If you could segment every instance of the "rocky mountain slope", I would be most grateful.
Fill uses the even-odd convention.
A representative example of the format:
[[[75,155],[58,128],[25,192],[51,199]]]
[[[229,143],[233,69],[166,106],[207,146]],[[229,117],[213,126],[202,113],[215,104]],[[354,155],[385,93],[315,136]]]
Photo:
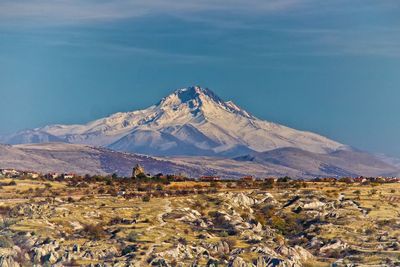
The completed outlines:
[[[145,166],[145,170],[154,174],[161,172],[170,173],[177,173],[186,172],[192,174],[198,174],[197,170],[189,168],[186,166],[159,159],[155,159],[147,156],[118,152],[103,148],[92,147],[84,145],[56,143],[47,143],[45,144],[39,144],[17,145],[13,146],[7,145],[0,145],[0,168],[14,168],[22,170],[32,170],[42,172],[73,172],[79,174],[109,174],[116,173],[120,175],[127,176],[131,175],[132,167],[138,164]]]
[[[71,172],[79,174],[109,174],[116,173],[122,176],[131,176],[132,167],[138,164],[142,165],[148,173],[155,174],[159,173],[170,174],[183,174],[189,177],[196,178],[205,175],[217,175],[223,178],[238,178],[248,175],[253,175],[259,177],[266,175],[283,175],[288,173],[295,177],[299,173],[294,170],[290,170],[276,166],[271,166],[248,162],[241,162],[229,159],[200,158],[200,157],[171,158],[151,157],[143,155],[134,154],[114,151],[106,148],[93,147],[79,144],[55,143],[47,143],[43,144],[0,145],[0,168],[13,168],[21,170],[32,170],[44,173],[49,172]]]
[[[208,157],[154,157],[114,151],[106,148],[93,147],[77,144],[55,143],[47,143],[44,144],[0,145],[0,168],[14,168],[22,170],[33,170],[41,172],[72,172],[80,174],[109,174],[116,173],[122,176],[129,176],[133,166],[139,163],[145,167],[146,171],[154,175],[161,172],[167,174],[182,174],[194,178],[206,175],[216,175],[222,178],[236,179],[248,175],[263,177],[273,176],[278,177],[287,175],[296,178],[310,178],[324,176],[353,176],[364,175],[368,176],[391,175],[398,170],[385,163],[378,161],[368,154],[360,152],[355,160],[351,158],[355,153],[343,151],[326,154],[318,154],[297,149],[279,149],[263,153],[254,153],[232,159]]]
[[[286,167],[293,170],[301,170],[304,177],[313,176],[332,176],[337,177],[365,175],[366,176],[377,176],[381,175],[388,176],[395,176],[399,173],[398,168],[383,161],[378,160],[375,156],[361,151],[351,151],[339,150],[324,154],[318,153],[314,153],[296,148],[282,148],[278,149],[260,153],[257,152],[234,158],[237,160],[243,162],[251,162],[264,165],[267,164],[272,164]]]

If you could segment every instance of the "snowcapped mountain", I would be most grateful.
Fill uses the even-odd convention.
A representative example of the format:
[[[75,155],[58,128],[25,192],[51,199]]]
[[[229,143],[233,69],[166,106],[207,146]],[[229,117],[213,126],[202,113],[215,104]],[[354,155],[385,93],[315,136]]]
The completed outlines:
[[[346,146],[314,133],[295,130],[284,126],[259,119],[239,107],[231,101],[225,102],[209,89],[201,88],[196,86],[177,90],[163,99],[159,103],[143,110],[121,113],[117,113],[105,118],[93,121],[83,125],[52,125],[27,131],[23,131],[3,139],[4,143],[12,144],[31,143],[41,143],[47,141],[53,141],[109,147],[116,150],[154,155],[172,155],[237,156],[252,152],[262,152],[285,147],[292,147],[315,153],[328,153],[338,150],[349,150]]]
[[[35,166],[42,170],[52,167],[61,170],[77,167],[80,171],[128,173],[132,164],[140,159],[140,155],[115,152],[114,150],[167,157],[146,161],[146,167],[152,170],[169,173],[185,171],[194,177],[207,174],[214,174],[229,178],[236,178],[245,175],[261,176],[266,175],[301,177],[305,178],[319,176],[398,175],[399,166],[380,157],[359,151],[316,134],[297,130],[259,119],[230,101],[226,102],[208,89],[197,87],[189,87],[174,91],[155,105],[143,110],[114,114],[108,117],[80,125],[51,125],[35,129],[23,131],[3,138],[0,142],[10,144],[41,144],[36,145],[5,147],[0,154],[2,164],[27,167]],[[63,147],[60,142],[68,143]],[[91,145],[90,149],[84,145]],[[57,153],[51,152],[54,148]],[[43,162],[43,166],[37,164]]]

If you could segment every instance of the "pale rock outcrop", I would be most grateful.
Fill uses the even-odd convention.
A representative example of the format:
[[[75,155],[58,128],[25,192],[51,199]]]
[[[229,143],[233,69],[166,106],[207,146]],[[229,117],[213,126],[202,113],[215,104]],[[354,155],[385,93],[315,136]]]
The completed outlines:
[[[344,250],[348,248],[348,244],[340,240],[336,240],[336,241],[330,244],[324,245],[326,246],[321,247],[319,251],[322,253],[326,253],[330,251],[339,251]]]
[[[291,261],[278,258],[276,258],[268,256],[259,256],[257,260],[253,262],[253,266],[258,267],[299,267],[302,265],[299,265]]]
[[[228,267],[248,267],[247,263],[240,257],[236,257],[233,259],[228,263]]]
[[[21,265],[17,262],[16,262],[12,256],[8,255],[6,256],[0,256],[0,267],[20,267]]]

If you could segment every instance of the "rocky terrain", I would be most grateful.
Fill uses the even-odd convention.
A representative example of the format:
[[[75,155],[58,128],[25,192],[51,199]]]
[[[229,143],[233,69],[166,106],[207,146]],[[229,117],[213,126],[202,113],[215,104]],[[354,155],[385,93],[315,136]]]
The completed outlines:
[[[90,180],[53,181],[25,179],[0,179],[0,266],[14,267],[19,266],[239,266],[394,266],[400,265],[399,213],[400,209],[396,203],[399,198],[400,184],[348,184],[340,182],[325,183],[303,182],[261,183],[227,182],[179,182],[166,183],[103,179],[98,177]]]
[[[135,164],[140,164],[146,167],[147,171],[155,174],[160,172],[173,173],[186,173],[195,175],[199,175],[199,169],[189,167],[182,164],[177,164],[164,159],[158,159],[143,155],[118,152],[104,148],[73,144],[57,143],[48,143],[46,144],[31,144],[10,146],[10,145],[0,145],[0,168],[10,168],[22,170],[35,170],[42,173],[53,172],[63,173],[92,174],[90,175],[98,174],[103,175],[115,173],[121,176],[130,176],[132,168]]]
[[[398,173],[398,169],[381,161],[377,161],[367,153],[343,151],[329,154],[317,154],[303,151],[299,149],[280,149],[264,153],[255,153],[233,158],[195,157],[153,157],[139,154],[119,152],[104,148],[77,144],[57,143],[41,143],[43,144],[0,145],[0,168],[10,168],[24,170],[34,170],[44,173],[49,172],[87,174],[111,174],[116,173],[121,176],[130,176],[132,166],[139,164],[143,165],[147,171],[153,174],[161,173],[174,174],[181,174],[194,178],[206,175],[217,175],[223,178],[239,179],[244,176],[251,175],[255,177],[280,176],[289,176],[297,178],[309,178],[331,176],[357,176],[361,175],[372,176],[384,175],[393,176]],[[353,158],[355,153],[362,159],[360,162]]]

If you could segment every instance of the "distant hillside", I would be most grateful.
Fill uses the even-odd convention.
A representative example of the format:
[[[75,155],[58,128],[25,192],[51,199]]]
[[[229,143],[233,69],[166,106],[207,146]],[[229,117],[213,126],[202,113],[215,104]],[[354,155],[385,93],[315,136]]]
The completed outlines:
[[[398,168],[383,161],[368,153],[352,150],[340,150],[324,154],[311,152],[296,148],[282,148],[274,150],[260,153],[255,152],[244,156],[236,157],[235,160],[243,162],[251,162],[261,164],[270,164],[287,167],[287,168],[301,171],[302,175],[306,177],[311,176],[361,176],[377,176],[384,175],[389,176],[396,175],[400,172]]]
[[[0,145],[0,168],[13,168],[23,170],[31,170],[45,173],[48,172],[73,172],[79,174],[109,174],[116,173],[122,176],[130,176],[132,167],[138,164],[143,165],[146,171],[152,174],[162,173],[167,174],[183,174],[194,178],[206,175],[217,175],[223,178],[239,178],[246,175],[253,175],[259,177],[269,174],[273,174],[280,175],[287,172],[284,169],[278,172],[260,164],[256,164],[225,159],[221,159],[193,157],[181,159],[171,158],[159,158],[142,155],[127,153],[113,151],[105,148],[97,148],[84,145],[61,143],[47,143],[43,144],[5,145]]]
[[[399,174],[398,169],[388,164],[378,160],[370,155],[362,152],[338,151],[327,154],[319,154],[292,148],[284,148],[262,153],[254,153],[232,159],[208,157],[155,157],[114,151],[104,148],[99,148],[82,145],[62,143],[45,143],[47,144],[0,145],[0,168],[14,168],[24,170],[32,170],[42,172],[72,172],[80,174],[109,174],[116,173],[123,176],[130,176],[132,167],[137,164],[144,166],[147,172],[154,174],[160,173],[169,174],[183,174],[194,178],[206,175],[215,175],[225,178],[237,179],[246,175],[250,175],[261,178],[269,176],[283,176],[288,175],[295,178],[311,178],[319,176],[356,176],[360,175],[373,176]]]
[[[146,156],[117,152],[103,148],[98,148],[82,145],[58,143],[47,143],[45,144],[17,145],[13,146],[7,145],[0,145],[0,168],[14,168],[24,170],[31,170],[43,172],[72,172],[80,174],[110,174],[115,173],[125,176],[130,176],[133,165],[138,164],[143,165],[148,172],[155,174],[160,172],[167,173],[181,173],[196,174],[197,172],[185,166],[162,160],[156,159]]]

